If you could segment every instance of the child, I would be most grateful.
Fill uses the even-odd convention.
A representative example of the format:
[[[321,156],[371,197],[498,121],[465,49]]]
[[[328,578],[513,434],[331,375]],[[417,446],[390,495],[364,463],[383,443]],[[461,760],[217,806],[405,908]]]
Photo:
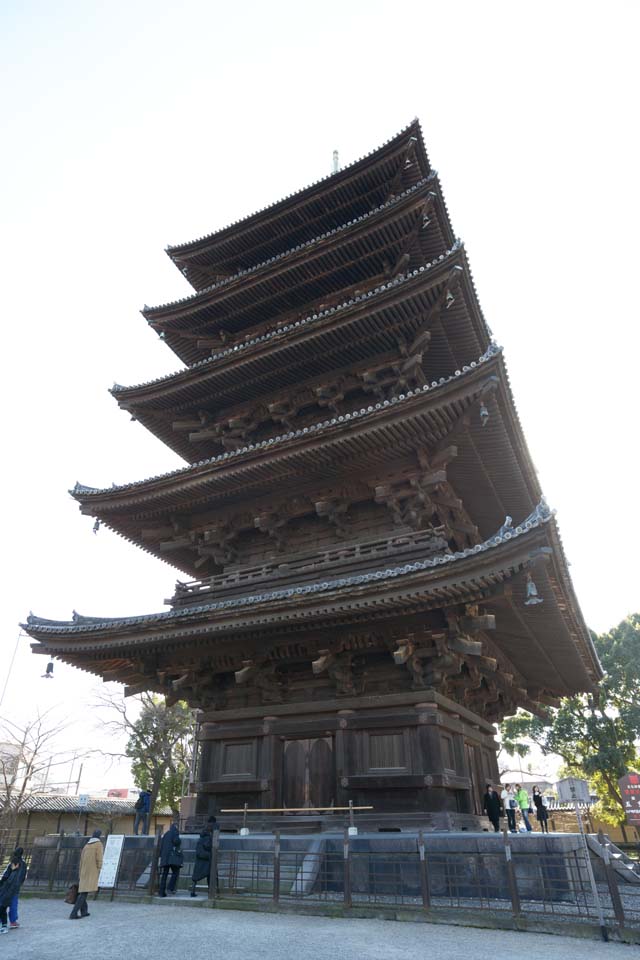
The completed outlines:
[[[0,933],[7,933],[7,908],[9,908],[9,919],[11,928],[18,928],[18,897],[20,888],[25,878],[27,870],[26,863],[23,858],[23,848],[18,847],[14,852],[9,865],[0,879]]]

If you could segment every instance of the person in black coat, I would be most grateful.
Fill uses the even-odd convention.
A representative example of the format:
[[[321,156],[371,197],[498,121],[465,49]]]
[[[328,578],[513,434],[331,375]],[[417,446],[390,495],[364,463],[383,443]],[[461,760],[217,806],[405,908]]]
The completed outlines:
[[[18,895],[21,884],[21,871],[20,858],[14,858],[9,865],[0,882],[0,933],[8,933],[7,920],[7,910],[14,898]]]
[[[196,885],[198,881],[206,878],[207,886],[209,886],[212,848],[212,836],[210,831],[206,829],[201,833],[197,843],[195,853],[195,859],[192,876],[192,884],[190,896],[195,898],[196,894]]]
[[[493,826],[495,832],[499,832],[499,821],[501,810],[501,802],[500,797],[496,791],[492,788],[491,784],[486,784],[486,792],[483,799],[483,809]]]
[[[167,833],[163,835],[161,840],[159,864],[160,868],[160,874],[159,897],[167,897],[167,890],[174,894],[184,858],[181,848],[181,840],[177,823],[173,823]],[[167,880],[170,870],[172,875],[167,887]]]
[[[540,824],[543,833],[548,833],[548,813],[546,801],[537,785],[533,787],[533,800],[536,812],[537,819]]]
[[[196,846],[194,867],[192,877],[191,897],[196,897],[196,884],[198,881],[206,878],[208,889],[210,884],[211,861],[213,840],[212,835],[216,827],[216,819],[214,815],[208,819],[206,828],[202,831]]]
[[[9,877],[15,865],[17,866],[18,880],[18,889],[14,894],[9,904],[9,923],[12,928],[16,928],[19,926],[18,917],[18,898],[19,890],[26,877],[27,871],[27,865],[23,857],[23,847],[17,847],[14,852],[10,862],[0,879],[0,884]]]

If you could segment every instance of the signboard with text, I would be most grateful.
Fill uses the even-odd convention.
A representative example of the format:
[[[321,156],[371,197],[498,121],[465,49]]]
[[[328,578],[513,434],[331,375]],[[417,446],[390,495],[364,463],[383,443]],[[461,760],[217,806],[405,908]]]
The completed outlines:
[[[98,884],[100,888],[111,888],[115,887],[119,865],[125,837],[122,835],[111,834],[107,839],[104,851],[103,863],[100,872]]]
[[[628,823],[634,826],[640,827],[640,774],[634,772],[630,772],[618,781],[626,817]]]

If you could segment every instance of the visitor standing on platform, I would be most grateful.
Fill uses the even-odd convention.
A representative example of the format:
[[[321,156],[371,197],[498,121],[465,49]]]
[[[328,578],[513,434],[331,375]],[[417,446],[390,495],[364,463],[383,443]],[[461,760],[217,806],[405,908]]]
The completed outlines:
[[[149,824],[151,805],[151,793],[146,790],[141,790],[134,807],[135,812],[133,832],[137,837],[139,826],[142,825],[142,835],[148,835],[149,831]]]
[[[527,831],[531,833],[532,829],[528,816],[528,814],[533,812],[531,808],[528,794],[526,789],[519,784],[516,784],[516,793],[515,798]]]
[[[543,833],[548,833],[548,812],[546,799],[541,792],[537,785],[533,787],[533,801],[536,812],[536,817]]]
[[[9,878],[13,871],[17,871],[17,879],[18,889],[13,895],[9,904],[9,926],[14,929],[19,927],[18,906],[19,890],[26,876],[27,870],[27,866],[23,856],[23,847],[17,847],[13,854],[9,865],[0,879],[0,884],[3,884]]]
[[[499,824],[501,800],[498,794],[493,788],[491,784],[487,784],[485,794],[483,798],[483,810],[492,824],[495,832],[499,832]]]
[[[87,898],[89,893],[95,893],[98,889],[99,875],[103,860],[103,849],[100,839],[102,830],[96,829],[82,851],[80,859],[78,890],[78,895],[69,919],[85,918],[89,916]]]
[[[170,893],[175,892],[181,868],[183,864],[184,858],[181,848],[181,840],[177,824],[174,822],[161,840],[159,866],[160,864],[160,874],[159,897],[167,897],[167,888]],[[170,870],[172,875],[167,887],[167,879]]]
[[[515,798],[515,792],[513,788],[510,784],[506,784],[501,794],[501,798],[505,813],[507,817],[508,828],[511,833],[517,833],[516,822],[516,816],[517,802]]]

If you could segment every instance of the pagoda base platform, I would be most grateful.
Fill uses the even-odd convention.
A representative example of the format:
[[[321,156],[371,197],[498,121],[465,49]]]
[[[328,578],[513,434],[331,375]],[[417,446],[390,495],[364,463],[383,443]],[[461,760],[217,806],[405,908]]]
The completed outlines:
[[[487,782],[499,783],[493,726],[475,713],[430,689],[380,695],[362,695],[330,700],[243,707],[204,714],[199,727],[197,774],[190,791],[197,796],[184,808],[183,817],[201,823],[214,814],[224,830],[243,826],[245,807],[247,825],[260,829],[307,833],[341,829],[347,822],[353,805],[356,824],[377,831],[401,831],[407,828],[429,831],[484,830],[489,826],[482,814],[482,800]]]

